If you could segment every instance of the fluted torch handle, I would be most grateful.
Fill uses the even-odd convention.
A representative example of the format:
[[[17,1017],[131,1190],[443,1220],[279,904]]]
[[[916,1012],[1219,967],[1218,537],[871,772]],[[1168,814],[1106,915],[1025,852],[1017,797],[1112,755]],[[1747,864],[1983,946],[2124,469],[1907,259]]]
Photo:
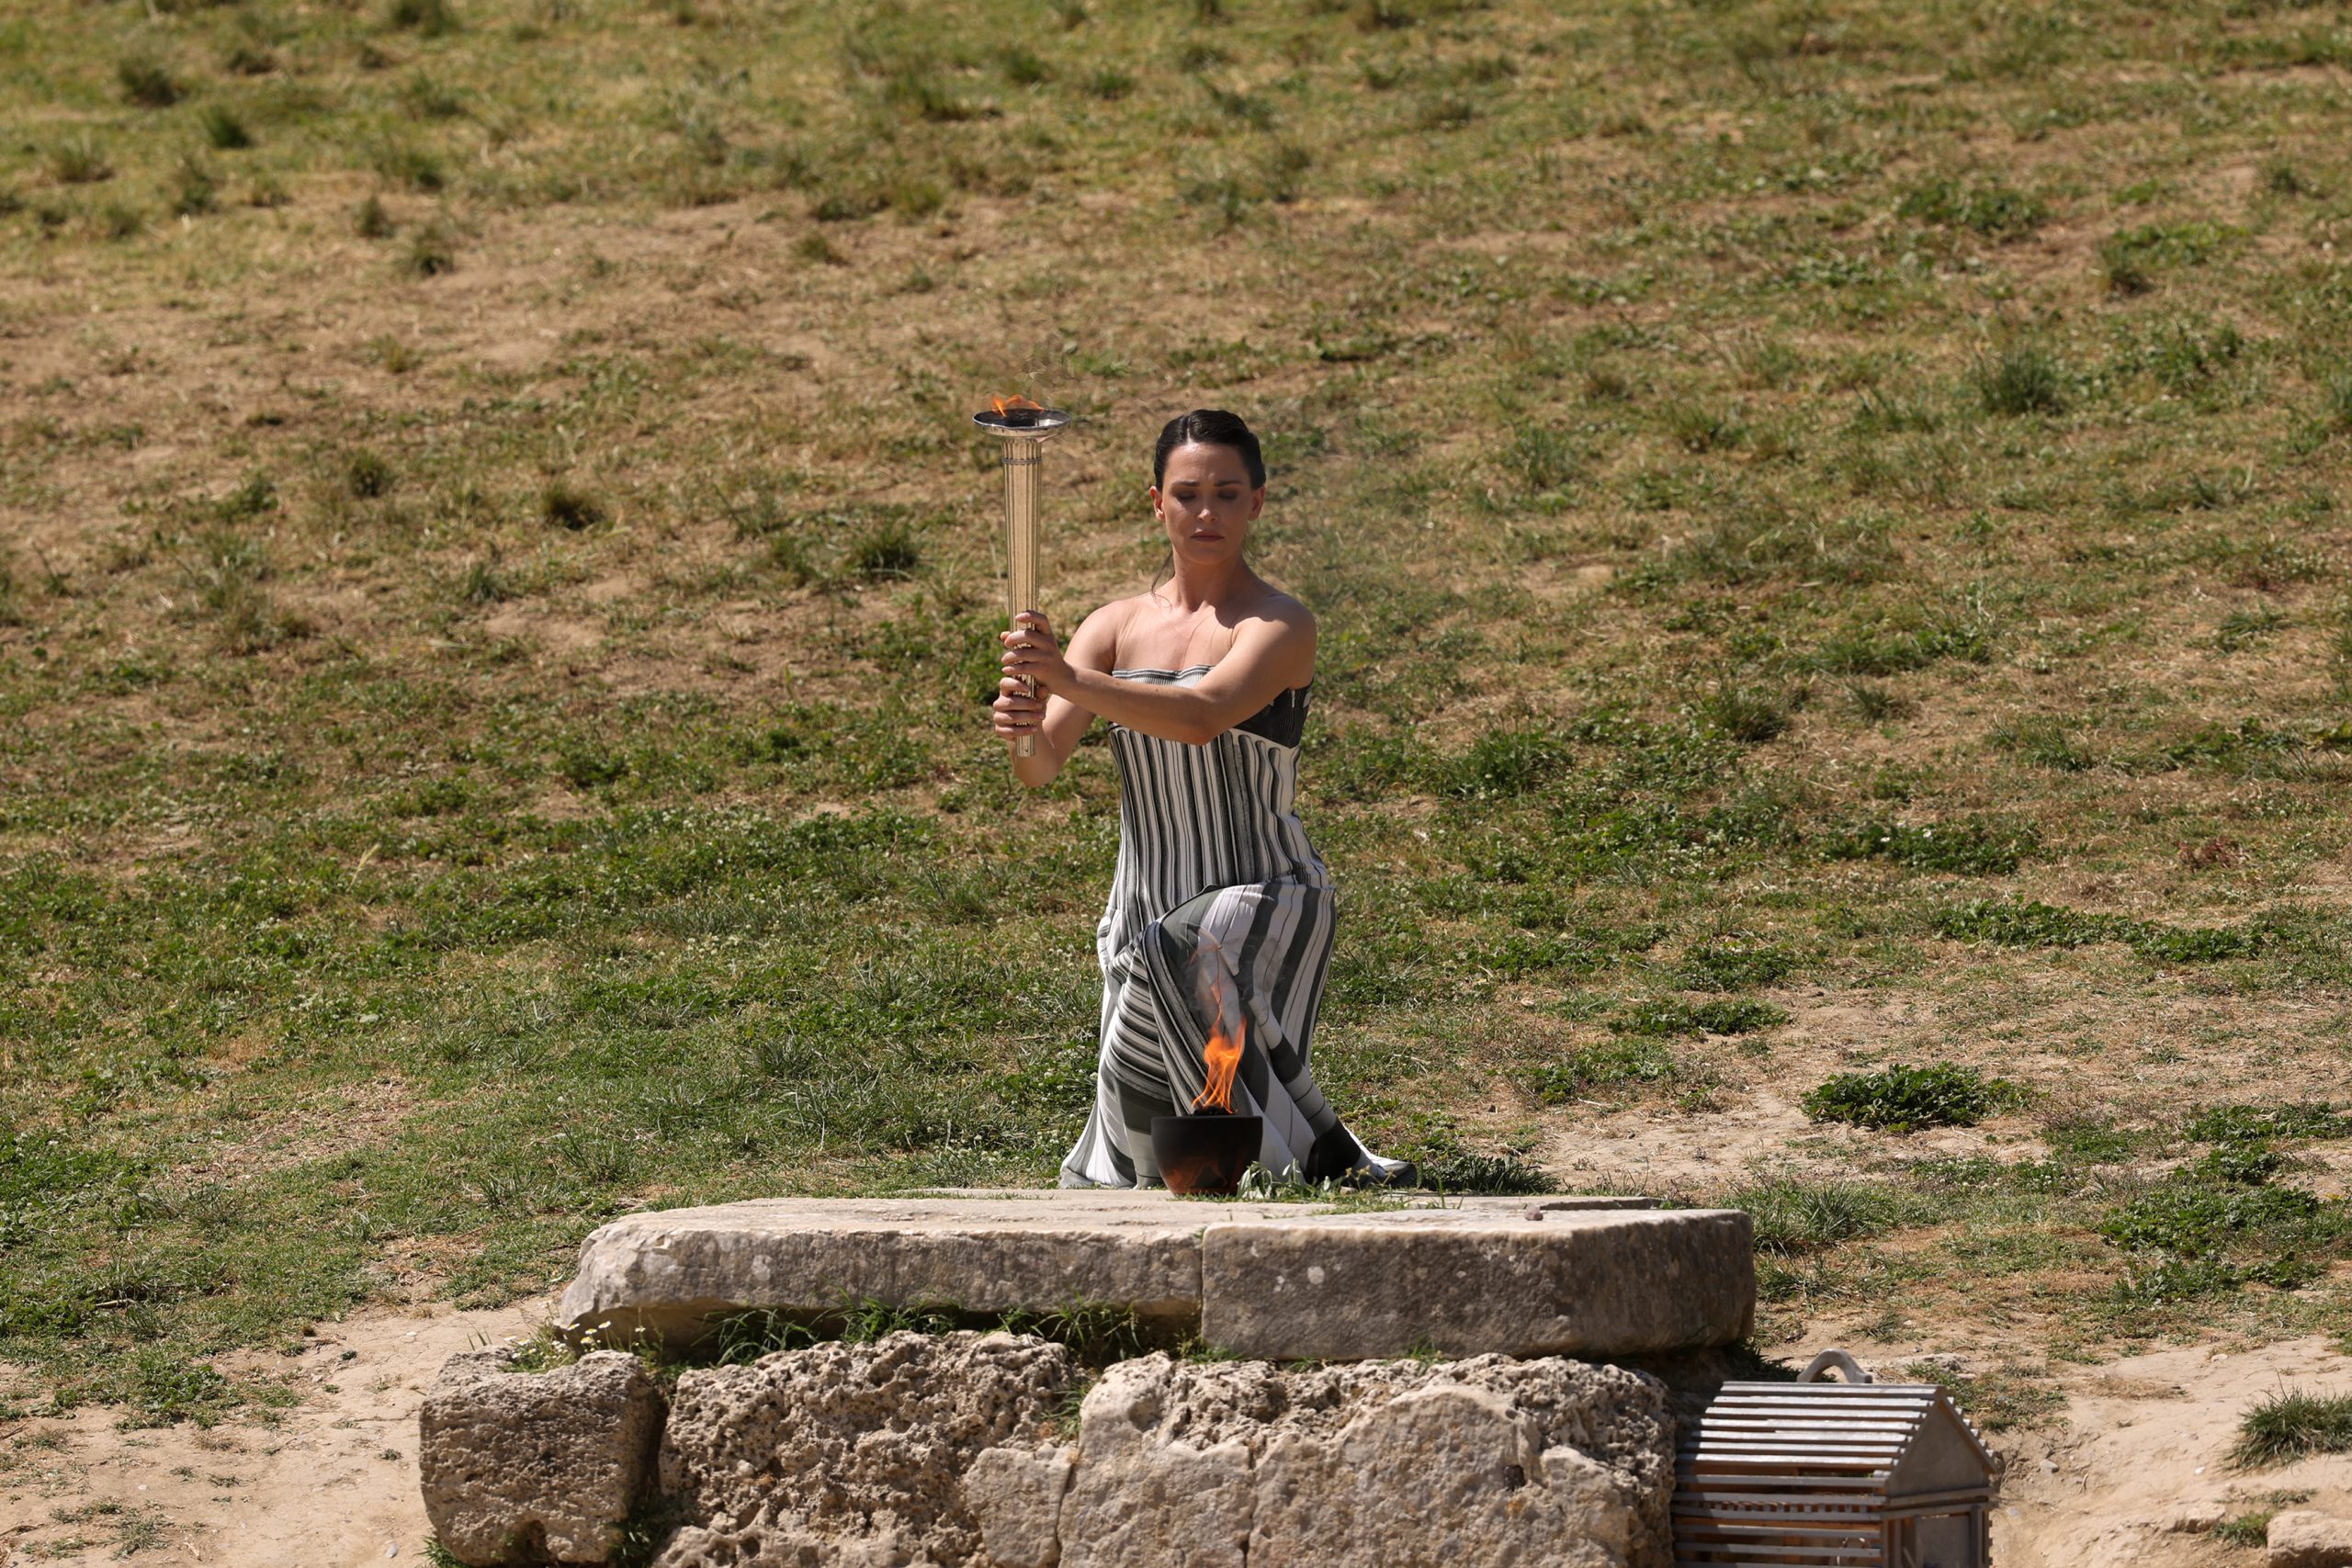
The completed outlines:
[[[1038,478],[1044,442],[1071,423],[1070,414],[1017,399],[994,400],[992,410],[974,414],[974,423],[1001,441],[1004,484],[1007,559],[1008,624],[1024,611],[1038,611]],[[1025,758],[1036,752],[1034,732],[1016,740],[1015,754]],[[1038,694],[1034,678],[1023,677],[1023,691],[1033,698]]]
[[[1008,623],[1024,611],[1035,611],[1038,592],[1037,480],[1043,448],[1038,441],[1014,438],[1002,442],[1007,539]],[[1016,754],[1024,758],[1035,754],[1035,735],[1026,733],[1016,743]],[[1023,678],[1025,693],[1033,698],[1037,694],[1034,679]]]

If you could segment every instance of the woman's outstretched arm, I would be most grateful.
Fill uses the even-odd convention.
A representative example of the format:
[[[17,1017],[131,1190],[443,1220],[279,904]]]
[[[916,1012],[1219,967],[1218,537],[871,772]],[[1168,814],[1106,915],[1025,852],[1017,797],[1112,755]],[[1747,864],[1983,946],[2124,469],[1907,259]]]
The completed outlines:
[[[1228,652],[1196,683],[1180,686],[1119,679],[1080,657],[1077,638],[1068,658],[1061,656],[1042,621],[1007,634],[1003,666],[1007,678],[1030,677],[1051,696],[1136,731],[1185,744],[1204,745],[1265,707],[1285,690],[1306,684],[1313,675],[1316,626],[1310,612],[1295,604],[1283,605],[1244,625]]]

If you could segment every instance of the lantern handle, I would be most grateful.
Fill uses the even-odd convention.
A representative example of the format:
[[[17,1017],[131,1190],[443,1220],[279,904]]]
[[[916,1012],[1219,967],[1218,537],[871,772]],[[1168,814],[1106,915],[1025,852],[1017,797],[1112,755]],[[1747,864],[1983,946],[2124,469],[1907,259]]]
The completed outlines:
[[[1844,1382],[1855,1384],[1867,1384],[1876,1381],[1843,1348],[1830,1348],[1823,1351],[1815,1357],[1799,1375],[1796,1381],[1804,1384],[1819,1381],[1820,1374],[1834,1366],[1842,1373]]]

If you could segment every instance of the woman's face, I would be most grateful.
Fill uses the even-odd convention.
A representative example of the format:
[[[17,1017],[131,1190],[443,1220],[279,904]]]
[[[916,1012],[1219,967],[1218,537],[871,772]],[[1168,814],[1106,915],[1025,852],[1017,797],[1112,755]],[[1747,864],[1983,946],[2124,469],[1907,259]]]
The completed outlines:
[[[1250,524],[1259,515],[1264,502],[1263,487],[1253,486],[1241,455],[1232,447],[1194,443],[1177,447],[1169,456],[1159,481],[1149,492],[1155,513],[1165,528],[1177,560],[1204,565],[1220,564],[1239,558]]]

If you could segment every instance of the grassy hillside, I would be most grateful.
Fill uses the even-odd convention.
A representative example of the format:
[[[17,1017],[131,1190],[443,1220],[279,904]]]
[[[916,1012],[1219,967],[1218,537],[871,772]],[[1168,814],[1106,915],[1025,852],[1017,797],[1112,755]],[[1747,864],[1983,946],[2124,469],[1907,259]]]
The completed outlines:
[[[1082,416],[1047,460],[1047,606],[1064,625],[1151,576],[1148,446],[1170,412],[1226,405],[1266,431],[1274,478],[1260,558],[1323,623],[1303,809],[1346,898],[1318,1074],[1367,1140],[1463,1186],[1552,1180],[1746,1202],[1760,1217],[1769,1344],[1811,1321],[1888,1343],[2086,1355],[2134,1335],[2342,1327],[2351,970],[2352,600],[2344,582],[2352,449],[2352,30],[2328,7],[1245,0],[752,5],[577,0],[19,4],[0,25],[0,1348],[54,1393],[160,1420],[288,1396],[207,1360],[369,1299],[500,1300],[560,1278],[589,1227],[637,1206],[947,1182],[1044,1183],[1085,1112],[1116,781],[1095,748],[1041,796],[1012,788],[984,715],[1001,615],[994,452],[966,415],[1014,389]]]

